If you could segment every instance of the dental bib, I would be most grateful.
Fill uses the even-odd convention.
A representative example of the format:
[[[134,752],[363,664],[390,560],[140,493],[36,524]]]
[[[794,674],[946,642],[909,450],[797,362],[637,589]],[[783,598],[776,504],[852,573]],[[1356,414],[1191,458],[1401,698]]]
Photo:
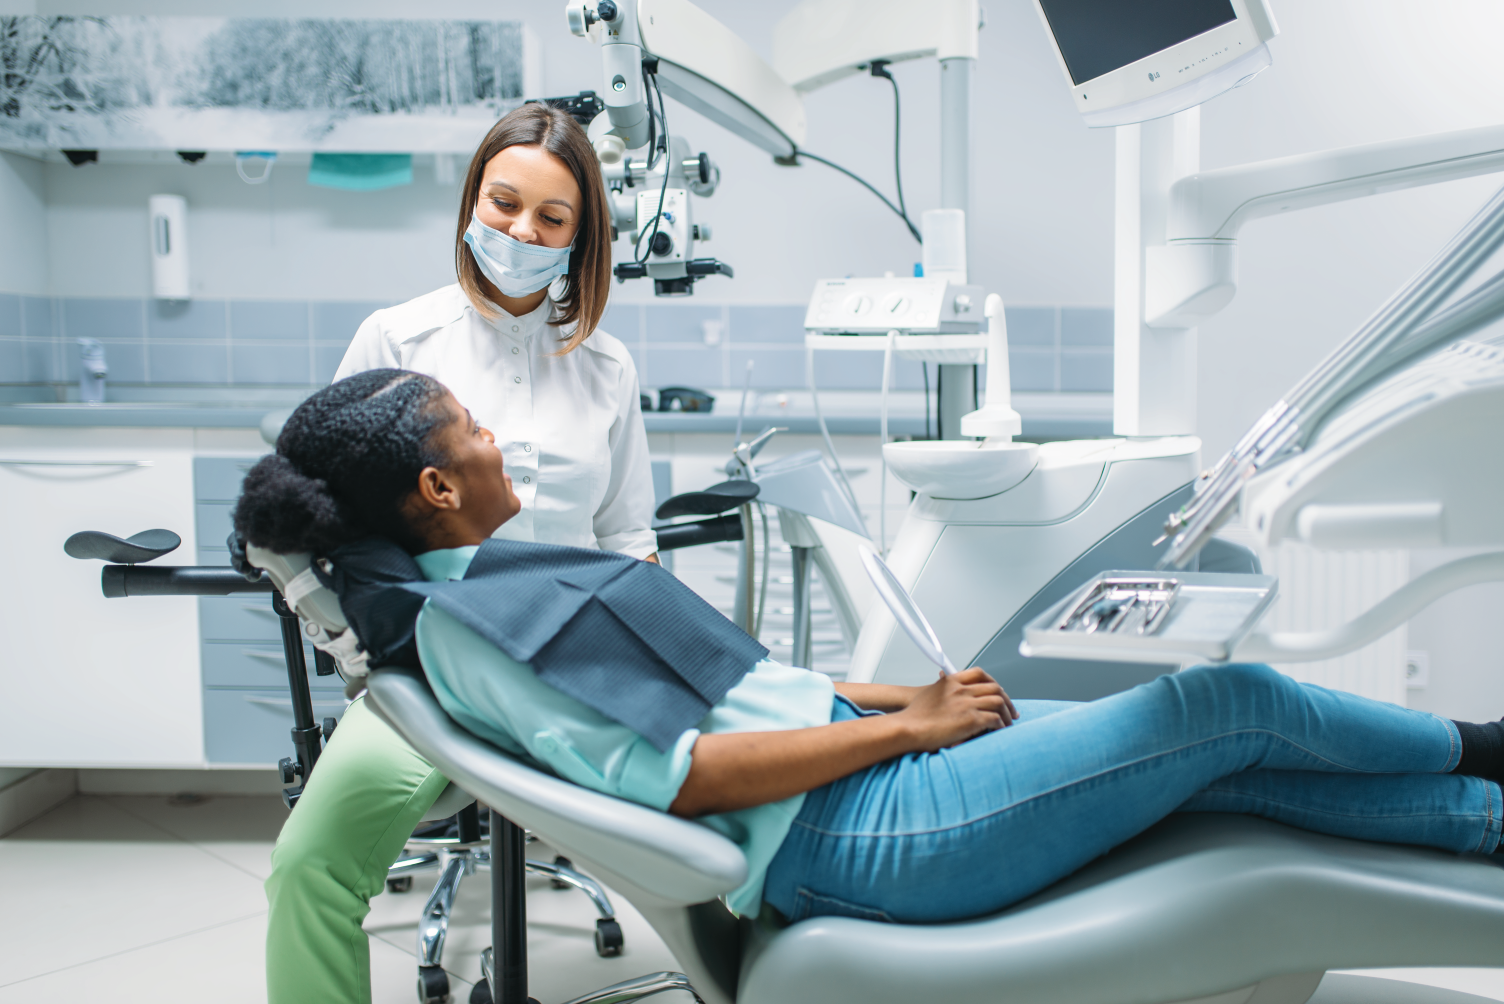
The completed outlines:
[[[398,666],[420,668],[415,623],[427,599],[514,659],[530,665],[540,680],[643,736],[658,750],[667,751],[687,729],[693,728],[768,650],[733,624],[659,565],[609,551],[494,539],[482,543],[461,581],[428,582],[414,559],[392,541],[373,536],[328,553],[331,571],[318,570],[318,579],[336,591],[346,618],[363,644],[371,667]]]

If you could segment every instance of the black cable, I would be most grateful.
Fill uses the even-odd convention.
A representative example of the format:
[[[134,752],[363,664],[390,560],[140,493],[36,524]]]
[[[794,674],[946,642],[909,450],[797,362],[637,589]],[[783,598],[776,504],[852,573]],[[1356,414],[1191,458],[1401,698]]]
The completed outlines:
[[[652,105],[652,92],[648,62],[644,60],[641,67],[641,74],[647,110],[649,118],[648,152],[646,166],[646,170],[651,170],[656,160],[657,148],[657,120]]]
[[[895,181],[900,215],[909,223],[903,191],[901,173],[901,112],[899,87],[894,76],[886,69],[890,62],[886,60],[873,60],[869,67],[869,71],[872,76],[887,79],[892,86],[894,101],[894,165]]]
[[[669,136],[666,124],[666,117],[662,93],[655,73],[651,75],[653,90],[656,94],[659,106],[658,116],[662,126],[660,140],[665,161],[664,166],[664,178],[660,191],[660,198],[652,225],[652,233],[648,236],[647,251],[638,256],[638,252],[641,248],[641,231],[639,235],[639,242],[634,251],[634,263],[640,265],[645,264],[652,251],[654,241],[658,233],[669,176],[669,166],[666,162],[669,148]],[[648,104],[651,120],[651,99]],[[650,149],[650,158],[654,152]]]
[[[807,157],[823,164],[846,175],[866,188],[882,201],[888,208],[902,219],[915,240],[922,242],[922,238],[919,232],[906,215],[890,200],[871,184],[851,171],[827,159],[811,153],[805,150],[797,149],[794,154],[795,161],[799,157]]]

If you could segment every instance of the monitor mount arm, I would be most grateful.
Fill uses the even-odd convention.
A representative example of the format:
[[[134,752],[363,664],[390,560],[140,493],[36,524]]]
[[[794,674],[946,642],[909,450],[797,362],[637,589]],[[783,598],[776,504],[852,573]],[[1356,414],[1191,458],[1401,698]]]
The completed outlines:
[[[1237,285],[1237,234],[1245,222],[1262,217],[1397,190],[1504,171],[1504,126],[1490,126],[1303,154],[1192,174],[1175,181],[1170,189],[1165,244],[1146,249],[1144,320],[1149,327],[1164,329],[1194,328],[1224,308],[1235,296]]]

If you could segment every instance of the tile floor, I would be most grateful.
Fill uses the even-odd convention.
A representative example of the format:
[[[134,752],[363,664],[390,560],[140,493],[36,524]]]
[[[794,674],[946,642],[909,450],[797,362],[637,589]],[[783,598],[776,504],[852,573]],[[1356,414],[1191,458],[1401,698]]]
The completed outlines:
[[[151,1001],[160,1004],[258,1004],[265,1001],[263,962],[266,907],[261,885],[269,869],[269,853],[286,812],[276,797],[211,797],[187,805],[166,797],[79,795],[0,841],[0,1004],[58,1004],[92,1000]],[[627,943],[622,957],[599,959],[593,948],[595,911],[580,893],[552,889],[546,880],[529,878],[531,995],[553,1004],[624,979],[677,966],[662,942],[621,897],[612,896]],[[377,896],[366,925],[371,941],[373,1004],[414,1004],[416,921],[434,876],[418,875],[412,892]],[[462,887],[445,955],[454,1001],[464,1004],[479,973],[478,952],[489,943],[489,877],[483,873]],[[663,1004],[686,1004],[687,994],[663,994]],[[534,844],[529,856],[553,856]]]
[[[265,998],[262,949],[266,912],[262,890],[270,849],[286,813],[277,797],[221,796],[190,802],[160,796],[79,795],[0,841],[0,1004],[58,1004],[100,1000],[165,1004],[260,1004]],[[613,897],[626,938],[626,952],[616,959],[598,959],[593,950],[594,911],[584,897],[529,878],[531,994],[546,1004],[555,1004],[622,979],[677,966],[664,945],[623,899]],[[371,937],[374,1004],[412,1004],[415,999],[415,930],[428,885],[420,875],[411,893],[378,896],[365,926]],[[456,1004],[464,1004],[479,973],[478,953],[488,942],[488,882],[484,874],[462,887],[445,957]],[[1432,985],[1504,1002],[1504,969],[1433,969],[1369,973]],[[664,994],[662,1004],[686,1004],[688,995]],[[534,844],[530,856],[552,856]]]

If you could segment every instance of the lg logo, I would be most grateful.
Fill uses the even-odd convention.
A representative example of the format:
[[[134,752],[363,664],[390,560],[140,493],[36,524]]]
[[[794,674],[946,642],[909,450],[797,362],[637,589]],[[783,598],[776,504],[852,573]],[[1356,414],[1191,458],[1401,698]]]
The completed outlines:
[[[1158,79],[1162,75],[1158,72],[1148,72],[1148,78],[1151,82]]]

